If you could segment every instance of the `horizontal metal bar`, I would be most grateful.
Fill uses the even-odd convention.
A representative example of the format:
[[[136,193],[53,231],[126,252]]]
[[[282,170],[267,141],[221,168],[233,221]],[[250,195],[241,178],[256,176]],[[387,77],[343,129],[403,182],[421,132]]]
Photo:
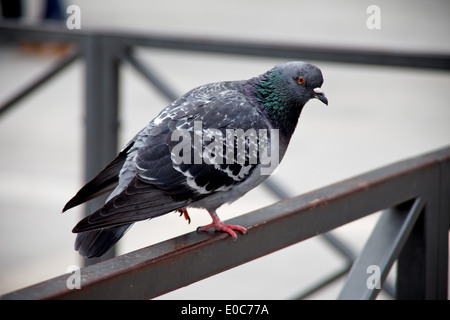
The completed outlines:
[[[72,42],[84,41],[84,37],[95,34],[91,31],[81,30],[68,30],[65,24],[53,24],[36,26],[38,25],[28,25],[24,24],[2,21],[0,23],[0,35],[8,39],[17,39],[22,40],[24,39],[44,41],[51,40],[51,41]]]
[[[260,42],[244,40],[234,40],[200,37],[177,37],[151,33],[139,34],[96,29],[97,30],[78,30],[74,31],[56,27],[44,26],[39,28],[22,26],[13,24],[0,23],[0,35],[12,37],[20,37],[66,41],[83,41],[86,36],[98,35],[108,37],[129,47],[138,46],[144,46],[171,49],[230,54],[269,57],[351,63],[419,68],[443,70],[450,70],[450,55],[440,53],[403,51],[395,49],[386,49],[348,48],[299,44],[289,44],[269,42]]]
[[[351,263],[356,259],[355,253],[343,242],[339,238],[332,234],[332,232],[328,232],[321,235],[325,241],[329,243],[332,247],[338,251]],[[265,180],[263,184],[270,192],[276,196],[281,199],[286,199],[290,198],[288,192],[281,187],[277,182],[272,179],[274,178],[270,178]]]
[[[33,92],[46,82],[63,70],[78,58],[80,54],[77,50],[68,54],[59,60],[54,64],[47,70],[29,83],[25,85],[22,89],[14,94],[3,103],[0,106],[0,116],[18,102],[29,94]]]
[[[194,232],[81,269],[81,290],[69,290],[65,284],[70,275],[64,275],[42,283],[3,296],[2,299],[103,299],[138,299],[154,297],[187,285],[239,265],[355,220],[382,209],[387,208],[414,198],[421,194],[427,186],[421,183],[426,180],[429,167],[438,166],[443,161],[450,161],[450,147],[434,153],[400,162],[297,197],[282,201],[262,209],[231,219],[228,223],[239,224],[247,227],[248,235],[238,237],[236,242],[225,233],[198,233]]]
[[[354,299],[364,300],[371,299],[375,299],[394,262],[397,258],[424,206],[424,202],[419,196],[408,210],[399,207],[386,210],[380,218],[375,228],[366,243],[361,253],[355,261],[338,298],[343,300]],[[370,285],[366,284],[370,277]],[[371,278],[372,272],[374,276]]]
[[[131,46],[144,46],[183,50],[230,54],[244,55],[264,57],[273,57],[337,62],[407,67],[446,70],[450,70],[450,55],[437,53],[413,52],[389,49],[381,50],[362,48],[349,48],[322,46],[299,44],[267,43],[252,41],[240,41],[221,39],[194,38],[182,37],[171,37],[155,35],[134,35],[116,33],[110,35]]]

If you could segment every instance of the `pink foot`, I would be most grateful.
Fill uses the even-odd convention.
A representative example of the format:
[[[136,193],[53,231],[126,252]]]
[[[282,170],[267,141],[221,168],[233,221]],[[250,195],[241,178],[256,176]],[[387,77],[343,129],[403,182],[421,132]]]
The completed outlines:
[[[212,212],[208,211],[210,214],[213,220],[214,221],[210,224],[197,228],[197,231],[201,232],[206,230],[210,228],[215,228],[216,231],[220,231],[227,232],[235,241],[237,238],[237,234],[233,231],[235,230],[239,231],[245,234],[247,233],[247,229],[243,227],[238,225],[234,225],[224,224],[219,218],[217,214],[213,211]]]
[[[181,215],[179,216],[184,215],[184,217],[188,222],[189,225],[191,223],[191,219],[188,213],[186,208],[182,208],[177,210],[177,212],[181,213],[179,214]]]

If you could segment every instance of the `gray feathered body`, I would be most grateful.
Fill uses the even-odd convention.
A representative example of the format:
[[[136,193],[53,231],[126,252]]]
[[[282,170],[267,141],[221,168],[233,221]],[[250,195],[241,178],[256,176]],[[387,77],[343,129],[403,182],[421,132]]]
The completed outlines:
[[[255,187],[268,177],[267,173],[263,174],[261,169],[271,165],[261,161],[261,156],[258,152],[263,138],[259,133],[266,133],[265,145],[270,147],[268,153],[277,152],[276,160],[280,162],[284,155],[292,133],[281,130],[278,135],[279,124],[270,115],[270,111],[261,99],[261,91],[257,87],[263,78],[266,83],[268,77],[263,75],[249,80],[212,83],[193,89],[168,106],[130,141],[107,167],[88,183],[68,202],[63,211],[82,203],[103,193],[112,191],[104,206],[79,222],[72,231],[79,233],[74,247],[87,257],[100,256],[119,240],[133,222],[156,217],[180,209],[190,207],[204,208],[213,211],[225,203],[233,202]],[[305,100],[292,107],[296,109],[291,120],[296,125]],[[240,156],[238,146],[244,146],[245,154]],[[230,133],[247,133],[242,137]],[[271,135],[276,131],[277,136]]]

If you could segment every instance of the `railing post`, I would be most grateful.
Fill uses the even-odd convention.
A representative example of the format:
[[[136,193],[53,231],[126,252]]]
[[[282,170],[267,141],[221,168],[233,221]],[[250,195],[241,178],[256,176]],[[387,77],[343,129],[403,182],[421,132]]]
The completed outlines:
[[[86,169],[85,174],[86,180],[92,179],[99,171],[114,158],[117,152],[118,130],[118,62],[114,50],[114,43],[104,35],[92,34],[85,37],[84,46],[84,50],[86,65],[86,90],[85,94],[86,112],[86,150]],[[91,213],[103,204],[105,197],[86,203],[86,215]],[[101,261],[115,256],[114,251],[112,250],[103,256]],[[93,264],[100,261],[98,259],[85,259],[85,264]]]
[[[447,299],[448,267],[448,255],[449,187],[450,180],[449,159],[439,159],[437,165],[427,169],[424,173],[423,186],[423,197],[426,202],[425,208],[416,223],[398,259],[397,286],[396,295],[398,299]]]
[[[450,155],[440,157],[440,172],[439,176],[440,180],[440,185],[439,214],[438,218],[440,231],[438,236],[439,252],[439,258],[438,273],[440,277],[437,290],[439,299],[449,299],[449,290],[448,286],[449,282],[449,246],[450,212]]]
[[[398,259],[396,287],[396,299],[424,299],[425,287],[425,256],[424,223],[424,213],[422,213],[418,218],[404,247]]]

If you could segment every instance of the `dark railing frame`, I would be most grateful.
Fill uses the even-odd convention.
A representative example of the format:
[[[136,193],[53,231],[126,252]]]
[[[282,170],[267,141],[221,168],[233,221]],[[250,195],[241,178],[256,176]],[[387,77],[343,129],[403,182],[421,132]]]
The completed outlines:
[[[401,298],[445,298],[447,293],[448,245],[447,241],[449,221],[449,205],[445,198],[449,194],[449,148],[431,155],[407,161],[298,197],[283,201],[267,208],[233,219],[250,228],[249,238],[232,247],[225,235],[210,235],[188,234],[108,261],[83,268],[83,290],[69,291],[65,285],[67,275],[3,296],[3,298],[144,298],[152,297],[188,284],[318,234],[378,210],[392,208],[384,213],[362,253],[353,264],[348,278],[339,298],[374,298],[379,290],[370,290],[360,279],[368,276],[364,267],[368,258],[376,257],[380,267],[382,283],[394,261],[399,257],[396,297]],[[54,40],[75,43],[77,50],[58,62],[51,69],[0,106],[0,114],[79,57],[84,58],[86,65],[86,110],[87,114],[86,137],[86,177],[93,177],[117,152],[117,140],[119,79],[119,64],[124,61],[129,63],[171,101],[178,96],[147,67],[133,55],[132,47],[139,46],[229,54],[320,60],[326,61],[423,68],[449,71],[450,67],[450,55],[401,52],[389,52],[276,44],[248,43],[223,40],[183,38],[91,31],[72,31],[50,27],[35,29],[10,25],[0,25],[0,35],[17,39]],[[191,253],[215,256],[211,250],[231,251],[232,261],[215,258],[213,264],[192,270],[188,268],[177,269],[183,280],[176,276],[177,272],[171,272],[170,283],[166,283],[168,271],[176,265],[188,264]],[[392,187],[398,176],[413,175],[415,183],[426,185],[424,189],[405,197],[400,189]],[[292,235],[263,249],[254,232],[268,238],[269,234],[285,234],[290,225],[311,228],[316,234],[312,234],[307,230],[291,230]],[[163,284],[152,278],[145,280],[153,284],[152,289],[123,290],[121,286],[139,282],[140,277],[150,277],[147,270],[166,279]],[[332,235],[325,232],[324,237],[352,262],[356,256]],[[266,185],[282,199],[288,195],[270,180]],[[446,180],[424,174],[422,166],[430,166]],[[342,207],[348,207],[343,220],[334,218],[333,211],[342,213]],[[406,173],[401,170],[403,166],[410,166],[420,161],[419,168],[409,168]],[[381,180],[389,191],[381,189],[382,200],[377,192]],[[93,202],[87,205],[87,213],[101,202]],[[317,211],[331,218],[331,227]],[[411,267],[412,256],[421,263]],[[376,210],[372,209],[374,200],[379,203]],[[332,281],[344,272],[341,272],[324,283]],[[371,194],[360,199],[360,192]],[[314,211],[311,218],[304,211]],[[432,195],[430,190],[436,191],[439,196]],[[331,205],[336,202],[341,204],[337,207]],[[380,238],[387,240],[380,245]],[[121,291],[109,289],[121,287]],[[421,248],[418,258],[417,247]],[[360,181],[356,187],[353,181]],[[401,185],[405,190],[410,186]],[[438,235],[436,240],[431,234]]]
[[[397,277],[397,298],[428,299],[447,299],[448,253],[448,232],[450,217],[450,147],[426,155],[402,161],[303,195],[285,200],[259,210],[229,220],[230,223],[246,226],[249,234],[234,241],[224,233],[190,233],[132,252],[81,269],[81,290],[68,289],[66,283],[71,274],[67,274],[3,296],[2,299],[134,299],[151,298],[187,285],[215,274],[364,217],[374,212],[388,208],[394,208],[383,213],[365,248],[354,264],[339,298],[344,299],[374,298],[379,290],[368,288],[366,284],[368,265],[378,265],[381,270],[381,286],[393,262],[398,258],[399,270]]]

